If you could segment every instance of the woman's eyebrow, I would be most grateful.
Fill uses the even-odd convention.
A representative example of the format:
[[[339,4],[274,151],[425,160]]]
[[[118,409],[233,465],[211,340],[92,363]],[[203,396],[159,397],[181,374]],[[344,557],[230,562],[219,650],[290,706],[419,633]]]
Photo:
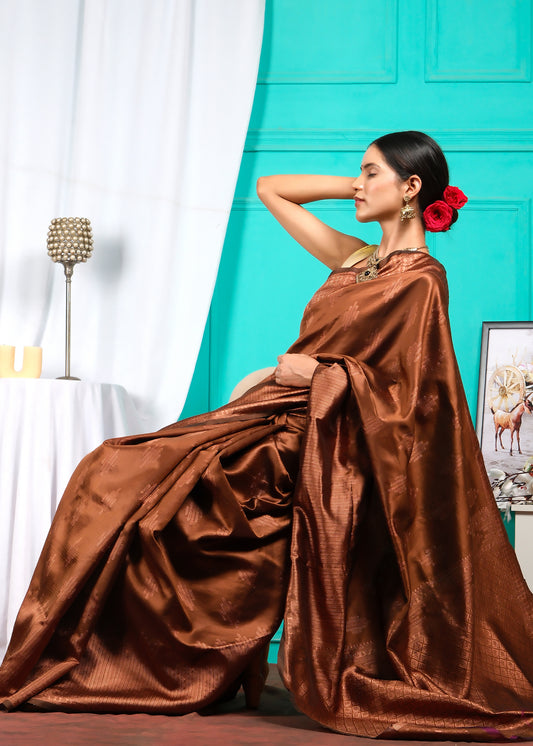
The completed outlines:
[[[372,167],[379,167],[378,164],[374,163],[371,162],[371,163],[362,164],[360,168],[361,170],[366,169]]]

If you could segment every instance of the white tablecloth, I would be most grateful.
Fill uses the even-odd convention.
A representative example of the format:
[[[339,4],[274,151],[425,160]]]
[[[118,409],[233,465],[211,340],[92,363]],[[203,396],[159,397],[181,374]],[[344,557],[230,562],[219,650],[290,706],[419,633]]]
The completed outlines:
[[[2,378],[0,382],[0,661],[3,657],[17,612],[28,585],[58,503],[73,470],[81,458],[107,438],[143,432],[143,424],[126,390],[118,385],[42,379]]]

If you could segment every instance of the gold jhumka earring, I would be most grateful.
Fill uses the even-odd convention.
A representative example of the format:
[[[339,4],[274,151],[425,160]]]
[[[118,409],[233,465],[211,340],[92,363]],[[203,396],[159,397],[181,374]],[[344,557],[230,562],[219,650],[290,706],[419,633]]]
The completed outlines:
[[[411,197],[404,195],[404,205],[400,211],[400,217],[401,223],[411,219],[415,218],[417,212],[409,204]]]

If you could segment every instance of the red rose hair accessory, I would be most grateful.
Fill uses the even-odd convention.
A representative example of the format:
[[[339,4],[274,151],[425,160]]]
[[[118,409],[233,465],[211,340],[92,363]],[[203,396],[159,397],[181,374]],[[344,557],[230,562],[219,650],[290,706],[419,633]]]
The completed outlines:
[[[447,186],[444,191],[443,196],[444,196],[444,200],[449,206],[458,210],[462,208],[466,203],[468,199],[464,193],[457,187],[451,186]]]
[[[424,223],[428,231],[433,232],[443,232],[450,229],[453,219],[453,210],[460,210],[468,200],[465,194],[458,188],[453,186],[447,186],[444,191],[443,196],[443,200],[437,200],[432,203],[424,210],[423,215]]]

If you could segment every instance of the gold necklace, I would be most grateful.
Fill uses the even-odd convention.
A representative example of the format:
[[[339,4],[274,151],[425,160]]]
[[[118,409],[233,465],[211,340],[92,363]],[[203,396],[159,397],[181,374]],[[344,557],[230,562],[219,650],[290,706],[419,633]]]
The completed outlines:
[[[363,282],[374,279],[378,276],[379,262],[386,257],[378,257],[379,247],[378,245],[369,257],[367,261],[366,268],[357,275],[356,280],[357,283]],[[403,252],[414,252],[428,247],[426,244],[418,247],[408,247],[394,251]]]

